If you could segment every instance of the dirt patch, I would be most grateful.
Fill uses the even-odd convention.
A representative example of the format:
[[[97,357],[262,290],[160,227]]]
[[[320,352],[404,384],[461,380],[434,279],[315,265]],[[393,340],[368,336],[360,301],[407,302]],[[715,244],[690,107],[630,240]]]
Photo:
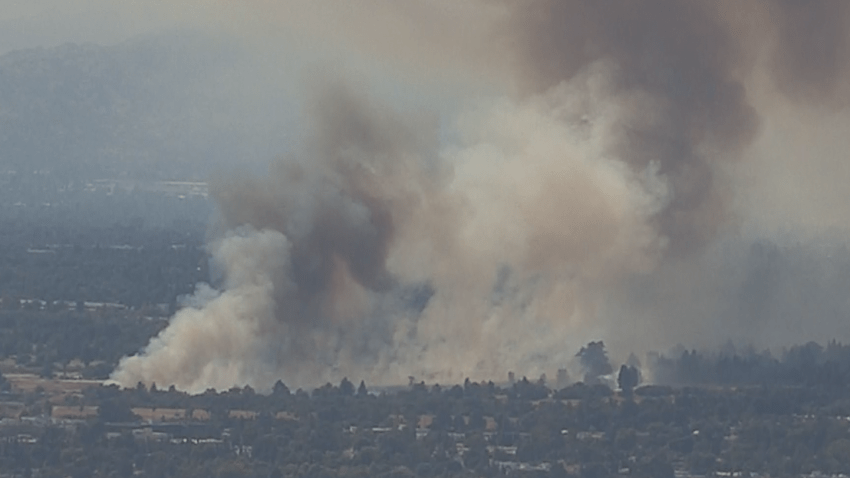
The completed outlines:
[[[76,380],[54,379],[46,379],[33,374],[9,374],[4,375],[11,384],[14,391],[25,393],[33,393],[39,388],[49,395],[78,393],[87,388],[99,386],[104,382],[97,380]]]
[[[294,421],[298,421],[298,420],[297,416],[289,412],[285,411],[283,411],[276,413],[275,418],[275,419],[282,420]]]
[[[98,406],[75,406],[53,405],[51,412],[51,417],[63,419],[83,419],[96,417],[98,412]]]
[[[140,419],[148,421],[162,421],[183,420],[185,416],[185,409],[169,408],[132,408],[132,412],[140,417]]]
[[[22,414],[25,409],[25,404],[18,402],[0,402],[0,418],[19,418]]]
[[[192,411],[192,417],[190,417],[194,420],[203,421],[208,421],[210,418],[210,414],[207,410],[201,409],[195,409],[193,410]]]
[[[245,410],[229,410],[229,418],[248,419],[253,419],[257,416],[257,412]]]

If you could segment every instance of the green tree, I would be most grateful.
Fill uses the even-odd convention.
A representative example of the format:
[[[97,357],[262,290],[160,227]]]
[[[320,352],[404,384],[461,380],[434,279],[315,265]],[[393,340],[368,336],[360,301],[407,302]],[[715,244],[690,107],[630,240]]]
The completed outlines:
[[[341,382],[339,386],[339,391],[342,396],[353,396],[355,392],[355,388],[351,381],[349,381],[347,377],[344,377]]]
[[[631,397],[634,389],[638,384],[639,378],[639,372],[635,367],[624,365],[621,366],[618,376],[618,384],[623,393],[627,397]]]

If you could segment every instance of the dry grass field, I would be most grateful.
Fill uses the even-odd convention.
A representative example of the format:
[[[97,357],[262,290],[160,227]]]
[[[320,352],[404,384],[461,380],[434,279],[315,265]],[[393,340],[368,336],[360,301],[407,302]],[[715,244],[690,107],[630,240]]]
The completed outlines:
[[[257,416],[257,412],[245,410],[229,410],[229,418],[248,419],[252,419]]]
[[[40,387],[47,395],[67,394],[78,393],[87,388],[101,385],[103,382],[99,380],[76,380],[48,379],[42,378],[34,374],[19,374],[11,373],[4,376],[11,384],[14,391],[26,393],[31,393],[36,391]]]
[[[167,408],[132,408],[132,412],[140,417],[143,421],[175,421],[184,419],[186,410],[185,409]]]
[[[98,407],[94,406],[73,406],[53,405],[51,412],[51,417],[63,419],[84,419],[97,416]]]

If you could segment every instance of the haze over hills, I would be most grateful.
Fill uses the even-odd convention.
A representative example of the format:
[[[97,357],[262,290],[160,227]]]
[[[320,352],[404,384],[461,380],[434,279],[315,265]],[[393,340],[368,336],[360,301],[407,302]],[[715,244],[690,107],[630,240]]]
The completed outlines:
[[[127,178],[148,180],[205,179],[209,172],[238,158],[249,163],[261,156],[264,161],[286,149],[282,143],[266,137],[261,140],[251,127],[255,122],[268,121],[267,128],[279,127],[286,115],[278,115],[276,121],[259,107],[252,109],[249,120],[226,81],[246,58],[235,41],[197,32],[182,31],[140,37],[110,46],[70,43],[55,47],[13,51],[0,56],[0,169],[24,175],[35,171],[50,172],[65,179]],[[278,106],[274,97],[266,97],[268,109]],[[282,127],[280,137],[286,137]]]

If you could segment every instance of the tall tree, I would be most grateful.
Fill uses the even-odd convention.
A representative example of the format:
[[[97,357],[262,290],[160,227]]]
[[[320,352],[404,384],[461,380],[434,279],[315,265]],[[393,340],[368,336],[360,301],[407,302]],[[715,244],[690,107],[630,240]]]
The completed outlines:
[[[611,374],[613,370],[606,353],[603,341],[592,341],[580,349],[576,356],[578,357],[584,373],[584,381],[588,384],[595,384],[600,383],[599,377]]]
[[[633,391],[639,382],[639,371],[634,367],[623,364],[620,368],[618,376],[618,384],[623,393],[627,397],[631,397]]]

